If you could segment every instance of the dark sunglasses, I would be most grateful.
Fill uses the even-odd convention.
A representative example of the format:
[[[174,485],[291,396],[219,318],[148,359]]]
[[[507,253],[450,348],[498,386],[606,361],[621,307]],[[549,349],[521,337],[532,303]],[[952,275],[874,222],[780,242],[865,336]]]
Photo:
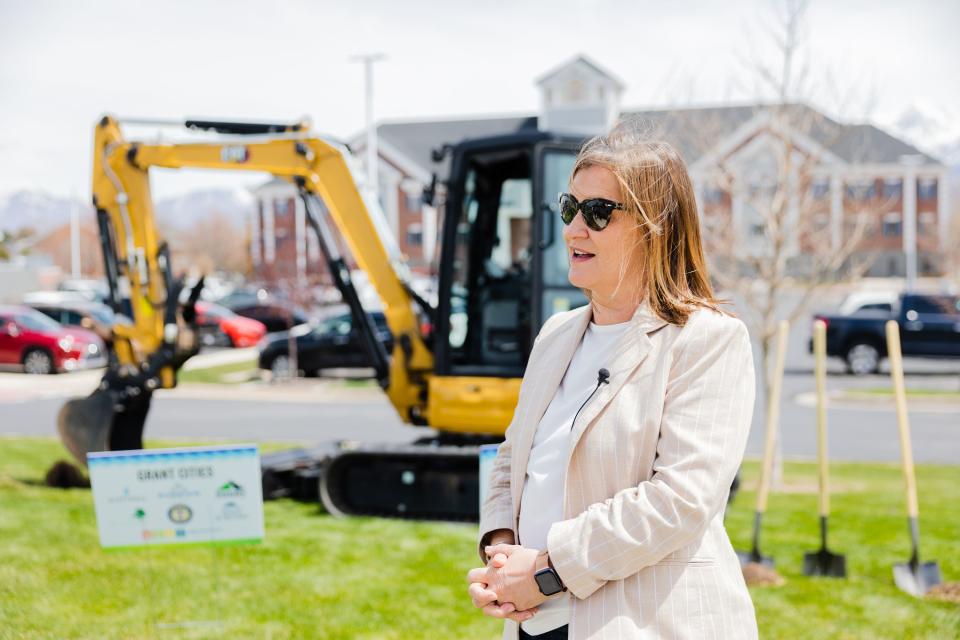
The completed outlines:
[[[608,225],[615,210],[623,210],[624,206],[620,203],[602,198],[591,198],[581,202],[569,193],[560,193],[559,201],[560,216],[565,225],[571,224],[578,211],[582,212],[584,221],[589,228],[595,231],[601,231]]]

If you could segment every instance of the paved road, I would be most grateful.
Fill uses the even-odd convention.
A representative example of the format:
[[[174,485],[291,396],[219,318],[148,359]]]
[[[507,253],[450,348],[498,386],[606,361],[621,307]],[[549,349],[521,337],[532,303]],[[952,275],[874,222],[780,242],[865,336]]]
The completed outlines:
[[[337,438],[373,442],[399,442],[413,440],[431,431],[402,425],[383,395],[376,388],[356,389],[328,382],[312,383],[290,386],[186,385],[174,391],[162,392],[155,399],[146,430],[148,437],[282,441],[313,443]],[[0,373],[0,434],[55,435],[55,415],[66,396],[87,394],[100,378],[95,371],[39,379],[20,374]],[[900,453],[893,403],[880,400],[872,404],[832,404],[829,414],[830,454],[835,460],[859,460],[898,461]],[[791,331],[781,413],[781,437],[786,457],[813,458],[816,454],[815,411],[808,398],[814,389],[812,357],[806,352],[809,329],[804,321]],[[917,462],[960,463],[960,403],[930,406],[912,402],[910,412],[914,452]],[[907,387],[960,390],[960,362],[906,360]],[[839,359],[829,362],[828,389],[836,390],[890,386],[886,375],[853,378],[842,374],[843,366]],[[747,455],[758,456],[763,449],[763,402],[758,399]]]
[[[416,439],[431,431],[403,425],[383,396],[375,389],[353,391],[340,388],[320,389],[311,396],[302,392],[279,389],[226,390],[198,389],[194,386],[156,397],[145,431],[149,437],[213,439],[219,438],[264,441],[318,442],[333,439],[399,442]],[[829,415],[831,456],[838,460],[869,460],[898,461],[899,449],[895,415],[889,402],[868,406],[832,406]],[[915,457],[918,462],[960,463],[960,405],[929,407],[913,407],[910,412]],[[793,373],[786,375],[781,420],[784,454],[789,457],[814,457],[816,452],[814,408],[803,402],[803,393],[814,390],[811,374]],[[55,416],[64,398],[41,397],[0,404],[0,434],[55,435]],[[747,455],[759,455],[763,445],[763,407],[758,403]],[[843,376],[830,376],[830,387],[882,386],[887,378],[851,380]],[[919,376],[924,384],[947,384],[957,376]]]
[[[152,438],[226,439],[252,441],[284,441],[308,443],[342,439],[377,442],[405,442],[433,432],[429,429],[413,428],[402,424],[390,405],[377,399],[343,402],[312,403],[308,402],[182,398],[166,396],[154,400],[145,430],[146,436]],[[0,405],[0,434],[12,434],[56,436],[55,419],[63,400],[49,398]]]

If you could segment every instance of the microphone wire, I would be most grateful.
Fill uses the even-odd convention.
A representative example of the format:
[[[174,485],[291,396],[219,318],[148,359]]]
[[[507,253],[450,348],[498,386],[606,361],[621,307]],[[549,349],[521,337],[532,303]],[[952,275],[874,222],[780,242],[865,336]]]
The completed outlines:
[[[572,432],[577,418],[580,412],[593,397],[603,384],[609,384],[609,371],[605,368],[598,369],[598,379],[596,387],[578,409],[571,423],[570,431]]]

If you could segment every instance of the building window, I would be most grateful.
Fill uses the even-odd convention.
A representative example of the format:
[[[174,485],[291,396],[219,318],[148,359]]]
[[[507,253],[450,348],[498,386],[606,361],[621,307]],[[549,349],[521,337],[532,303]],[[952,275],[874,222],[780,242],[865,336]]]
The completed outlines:
[[[846,186],[846,197],[850,200],[867,200],[872,199],[875,195],[875,186],[873,180],[859,180],[848,182]]]
[[[724,191],[716,185],[708,185],[703,190],[704,204],[719,204],[723,202],[724,196]]]
[[[892,212],[884,215],[882,222],[882,235],[885,237],[900,237],[902,232],[902,218],[900,212]]]
[[[883,198],[894,200],[900,199],[902,195],[902,189],[903,183],[902,179],[896,178],[888,178],[883,181]]]
[[[274,199],[274,209],[276,217],[280,219],[288,218],[293,208],[293,200],[286,198],[284,199]]]
[[[932,236],[936,235],[937,216],[936,213],[930,212],[921,212],[918,217],[918,233],[922,236]]]
[[[826,213],[818,213],[813,216],[811,230],[814,234],[821,233],[830,228],[830,215]]]
[[[422,205],[422,192],[416,192],[412,193],[404,190],[404,203],[406,211],[413,213],[419,213]]]
[[[261,229],[263,210],[263,202],[261,201],[257,204],[258,208],[251,221],[250,227],[251,231],[250,248],[252,263],[254,267],[258,267],[261,263],[262,254]]]
[[[828,196],[830,189],[830,183],[828,179],[824,178],[818,178],[811,183],[811,194],[814,199],[822,199]]]
[[[917,180],[917,198],[920,200],[928,200],[937,198],[937,179],[933,178],[921,178]]]
[[[408,247],[421,247],[423,243],[423,234],[422,225],[419,223],[412,223],[408,225],[406,232],[406,242]]]
[[[564,84],[562,88],[561,100],[563,104],[580,104],[585,102],[587,98],[587,88],[584,82],[578,78],[573,78]]]

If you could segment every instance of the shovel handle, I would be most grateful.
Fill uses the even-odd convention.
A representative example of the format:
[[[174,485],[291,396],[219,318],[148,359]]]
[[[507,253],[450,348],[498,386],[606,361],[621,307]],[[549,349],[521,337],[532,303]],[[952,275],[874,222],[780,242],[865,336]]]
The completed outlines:
[[[765,445],[757,501],[757,512],[764,513],[766,509],[772,470],[774,450],[778,429],[781,390],[789,329],[789,324],[786,320],[779,322],[776,338],[776,343],[774,367],[771,376],[766,411],[766,424]]]
[[[826,402],[826,323],[819,319],[814,322],[813,333],[813,341],[815,361],[815,370],[817,405],[818,458],[819,472],[819,491],[820,517],[825,518],[829,513],[829,495],[827,449]]]
[[[918,518],[918,501],[914,466],[907,409],[898,323],[891,319],[885,325],[888,355],[890,362],[890,369],[896,403],[896,410],[901,449],[902,466],[906,485],[906,495],[909,518]]]

